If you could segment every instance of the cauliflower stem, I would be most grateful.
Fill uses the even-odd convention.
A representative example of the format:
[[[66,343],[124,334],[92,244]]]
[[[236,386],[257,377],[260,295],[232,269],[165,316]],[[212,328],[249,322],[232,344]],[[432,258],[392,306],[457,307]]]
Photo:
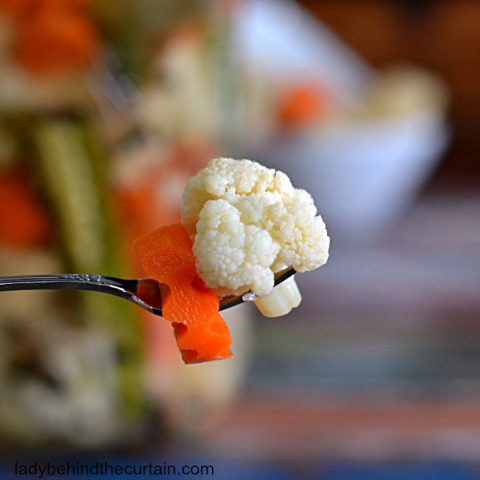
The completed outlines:
[[[255,300],[255,304],[264,317],[277,317],[285,315],[291,312],[292,309],[298,307],[302,299],[301,295],[293,275],[278,285],[267,295],[259,297]]]

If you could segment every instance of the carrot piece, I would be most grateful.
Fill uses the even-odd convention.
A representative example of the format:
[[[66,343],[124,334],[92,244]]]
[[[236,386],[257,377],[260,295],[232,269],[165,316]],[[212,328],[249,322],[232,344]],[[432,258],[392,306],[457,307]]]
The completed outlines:
[[[34,74],[46,75],[67,70],[80,70],[88,68],[94,61],[100,51],[100,44],[97,30],[92,20],[88,15],[67,10],[53,10],[47,10],[23,23],[16,41],[15,48],[16,58],[20,64]]]
[[[43,13],[46,11],[57,11],[84,12],[92,5],[92,0],[0,0],[0,13],[8,15],[18,20],[24,20]]]
[[[159,282],[162,295],[162,309],[164,317],[173,324],[178,347],[185,363],[195,363],[204,361],[228,358],[232,356],[230,349],[231,337],[227,325],[219,313],[219,299],[213,290],[207,288],[196,272],[194,256],[192,250],[192,242],[181,223],[162,227],[134,241],[134,246],[145,274]]]
[[[24,16],[32,10],[32,0],[0,0],[0,13],[8,15],[14,18],[20,18]]]
[[[284,128],[303,126],[323,117],[328,113],[328,99],[327,92],[322,91],[320,87],[314,84],[304,83],[299,82],[285,89],[281,94],[277,108],[277,115],[280,123]]]
[[[49,238],[52,231],[52,225],[45,211],[42,206],[38,201],[29,185],[27,177],[20,171],[13,171],[0,175],[0,242],[18,248],[25,248],[39,246],[46,242]]]

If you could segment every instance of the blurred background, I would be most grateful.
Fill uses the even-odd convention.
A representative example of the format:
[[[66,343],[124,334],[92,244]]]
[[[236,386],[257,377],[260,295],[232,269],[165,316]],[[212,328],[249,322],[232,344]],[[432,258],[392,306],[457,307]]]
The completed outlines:
[[[251,158],[288,173],[296,186],[310,190],[331,234],[331,257],[325,268],[297,277],[304,299],[302,305],[285,319],[263,319],[248,305],[236,307],[226,315],[233,333],[233,360],[186,367],[181,363],[169,325],[119,300],[95,294],[38,292],[0,293],[0,478],[13,478],[12,462],[78,461],[212,463],[218,478],[421,479],[471,479],[480,478],[480,185],[479,181],[480,71],[480,3],[468,0],[325,0],[321,2],[305,0],[0,0],[0,275],[70,272],[99,273],[129,277],[140,273],[130,246],[134,237],[177,219],[184,183],[214,156]]]

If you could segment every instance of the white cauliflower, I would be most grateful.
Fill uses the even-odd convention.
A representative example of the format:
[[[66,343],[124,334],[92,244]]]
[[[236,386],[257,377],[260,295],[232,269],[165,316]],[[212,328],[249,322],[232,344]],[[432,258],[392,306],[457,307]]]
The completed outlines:
[[[250,291],[259,296],[270,294],[274,286],[274,274],[292,266],[298,273],[315,269],[326,263],[328,258],[329,240],[323,220],[318,215],[311,196],[304,190],[294,188],[289,179],[284,173],[270,169],[249,160],[236,160],[225,158],[219,158],[210,161],[207,167],[189,180],[184,192],[182,206],[182,222],[193,239],[193,248],[197,261],[197,271],[207,285],[222,296],[237,295]]]

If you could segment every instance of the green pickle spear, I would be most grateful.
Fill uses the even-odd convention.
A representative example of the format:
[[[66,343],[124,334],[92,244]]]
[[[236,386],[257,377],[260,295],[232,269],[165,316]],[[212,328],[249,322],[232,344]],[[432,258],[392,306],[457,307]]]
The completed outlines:
[[[61,115],[42,119],[35,130],[33,144],[40,164],[46,192],[52,203],[61,234],[66,265],[70,271],[117,276],[125,275],[127,267],[121,251],[117,227],[109,201],[109,187],[107,179],[107,166],[92,129],[82,118]],[[145,409],[141,385],[143,362],[143,339],[141,329],[134,310],[122,300],[111,296],[79,293],[79,306],[87,321],[101,323],[115,338],[119,355],[118,384],[122,409],[129,415],[140,415]]]

